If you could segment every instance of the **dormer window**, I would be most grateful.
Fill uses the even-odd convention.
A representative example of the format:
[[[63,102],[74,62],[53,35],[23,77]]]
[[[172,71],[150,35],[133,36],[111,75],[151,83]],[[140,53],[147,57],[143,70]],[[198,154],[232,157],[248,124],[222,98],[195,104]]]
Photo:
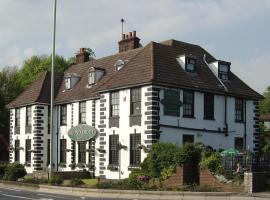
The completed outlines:
[[[71,77],[66,77],[65,80],[65,89],[67,90],[71,89]]]
[[[88,75],[88,85],[90,86],[96,84],[102,77],[104,73],[104,69],[100,68],[91,67],[89,70]]]
[[[115,66],[116,70],[117,71],[118,71],[123,68],[123,67],[127,62],[127,60],[124,61],[120,59],[121,60],[117,60],[114,66]]]
[[[95,82],[95,72],[89,72],[88,80],[88,84],[91,85],[93,85]]]
[[[78,74],[74,73],[69,73],[65,74],[65,90],[69,90],[73,88],[77,83],[80,79],[80,76]]]
[[[229,65],[225,63],[219,63],[218,70],[218,77],[223,80],[228,80],[229,78]]]
[[[186,57],[185,70],[189,72],[195,72],[195,66],[196,62],[195,58]]]

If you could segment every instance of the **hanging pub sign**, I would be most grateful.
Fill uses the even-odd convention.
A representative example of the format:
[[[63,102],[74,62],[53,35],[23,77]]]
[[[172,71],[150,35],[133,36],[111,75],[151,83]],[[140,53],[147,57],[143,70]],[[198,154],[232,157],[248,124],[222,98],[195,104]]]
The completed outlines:
[[[83,124],[80,124],[76,126],[69,129],[68,134],[69,138],[74,141],[87,141],[91,139],[96,135],[97,131],[94,127]]]

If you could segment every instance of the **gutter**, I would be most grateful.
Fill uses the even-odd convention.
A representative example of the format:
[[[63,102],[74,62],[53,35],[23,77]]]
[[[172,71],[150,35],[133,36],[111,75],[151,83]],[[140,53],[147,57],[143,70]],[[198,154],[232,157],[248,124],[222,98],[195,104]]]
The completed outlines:
[[[225,91],[225,95],[224,110],[225,110],[224,115],[225,132],[224,130],[225,133],[225,136],[228,136],[228,130],[227,115],[227,102],[228,90],[227,88],[219,77],[214,73],[209,65],[206,60],[206,55],[204,54],[203,58],[204,62],[211,71],[215,76],[220,83],[223,87]]]

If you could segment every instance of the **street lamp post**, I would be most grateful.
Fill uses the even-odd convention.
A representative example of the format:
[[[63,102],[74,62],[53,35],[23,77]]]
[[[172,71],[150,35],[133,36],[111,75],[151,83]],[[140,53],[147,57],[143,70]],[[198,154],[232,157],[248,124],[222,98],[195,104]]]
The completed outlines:
[[[49,178],[51,178],[53,173],[53,135],[53,127],[54,117],[53,119],[54,113],[54,92],[54,73],[55,55],[55,42],[56,24],[56,12],[57,0],[54,0],[53,25],[53,33],[52,50],[52,56],[51,73],[51,97],[50,114],[50,135],[50,163]]]

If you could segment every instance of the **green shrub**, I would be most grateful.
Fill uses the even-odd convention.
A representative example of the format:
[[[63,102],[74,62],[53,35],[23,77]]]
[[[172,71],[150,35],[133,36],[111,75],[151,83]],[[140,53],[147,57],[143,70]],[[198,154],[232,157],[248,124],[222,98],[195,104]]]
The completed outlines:
[[[72,179],[70,183],[71,183],[71,186],[78,186],[86,184],[80,179],[74,178],[76,179]]]
[[[180,147],[176,154],[176,162],[178,165],[189,164],[195,164],[199,162],[200,158],[201,151],[199,147],[198,149],[194,144],[190,143],[187,143]]]
[[[10,163],[12,164],[8,164],[5,168],[5,173],[3,179],[6,180],[11,181],[15,181],[19,178],[25,177],[24,176],[27,174],[24,166],[18,163]]]
[[[163,168],[162,172],[161,170],[161,178],[162,180],[166,180],[166,179],[170,178],[175,171],[176,167],[176,165],[170,165],[170,166],[166,168]]]
[[[23,182],[27,183],[36,184],[48,183],[49,182],[45,179],[38,179],[31,176],[26,176],[23,178]]]
[[[54,175],[49,179],[49,184],[52,185],[61,185],[63,182],[63,180],[60,176]]]
[[[1,164],[0,165],[0,179],[2,179],[5,173],[5,170],[7,166],[8,165],[3,163]]]
[[[223,174],[224,170],[224,169],[221,163],[221,158],[220,154],[216,153],[214,153],[208,154],[208,151],[207,154],[204,154],[203,155],[200,163],[200,167],[203,169],[209,169],[212,173],[217,174]]]

